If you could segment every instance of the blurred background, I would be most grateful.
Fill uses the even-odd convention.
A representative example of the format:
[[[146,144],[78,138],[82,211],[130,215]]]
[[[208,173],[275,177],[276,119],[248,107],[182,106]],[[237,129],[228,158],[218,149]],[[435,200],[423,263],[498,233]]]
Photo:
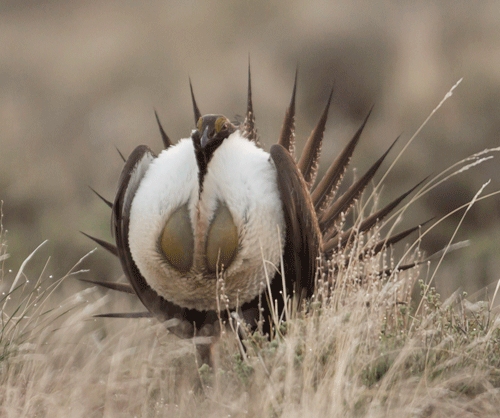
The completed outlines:
[[[166,131],[173,140],[188,136],[194,125],[187,77],[191,77],[201,113],[222,113],[230,117],[245,113],[248,55],[252,64],[254,107],[261,141],[267,150],[277,139],[291,91],[295,69],[299,65],[297,100],[297,147],[299,151],[318,118],[333,84],[336,90],[325,137],[323,171],[356,130],[372,105],[376,105],[352,163],[358,173],[366,169],[400,133],[402,137],[391,157],[395,156],[455,83],[463,76],[463,82],[417,137],[387,177],[380,201],[387,202],[429,174],[437,174],[473,153],[500,145],[500,8],[497,0],[469,1],[284,1],[165,1],[80,1],[0,2],[0,198],[3,202],[3,226],[10,256],[3,266],[4,284],[10,282],[24,259],[44,240],[49,240],[28,266],[27,275],[38,275],[49,256],[51,260],[43,274],[60,277],[96,244],[79,234],[81,230],[110,241],[110,210],[89,190],[88,185],[112,201],[122,165],[116,146],[127,156],[140,143],[160,152],[161,140],[153,114],[156,108]],[[500,200],[498,196],[477,203],[469,212],[454,241],[469,239],[471,246],[448,255],[435,283],[445,295],[460,287],[470,293],[500,279]],[[500,190],[499,156],[450,180],[411,206],[399,230],[444,214],[469,201],[485,182],[492,179],[484,193]],[[121,276],[119,261],[100,249],[86,260],[87,278],[114,280]],[[463,211],[441,223],[423,242],[422,247],[428,254],[445,246],[461,218]],[[68,293],[85,286],[73,281],[64,283],[63,290]]]

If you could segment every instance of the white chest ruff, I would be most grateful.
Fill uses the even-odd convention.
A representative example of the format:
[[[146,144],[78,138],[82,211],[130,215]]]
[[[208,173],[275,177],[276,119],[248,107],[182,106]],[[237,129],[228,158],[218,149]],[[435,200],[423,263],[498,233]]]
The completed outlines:
[[[285,225],[277,182],[276,169],[268,154],[236,132],[226,139],[215,152],[208,166],[208,170],[203,183],[203,191],[199,196],[198,171],[192,141],[188,139],[181,140],[178,144],[164,151],[152,162],[140,184],[132,203],[130,215],[129,244],[133,259],[148,284],[162,297],[182,307],[201,310],[210,310],[234,308],[252,300],[265,289],[266,275],[272,280],[279,265],[285,241]],[[218,276],[208,273],[204,264],[207,232],[219,204],[227,205],[238,232],[238,247],[236,255],[230,265]],[[187,205],[194,236],[194,262],[189,272],[181,273],[168,263],[158,245],[164,227],[172,214],[183,205]]]

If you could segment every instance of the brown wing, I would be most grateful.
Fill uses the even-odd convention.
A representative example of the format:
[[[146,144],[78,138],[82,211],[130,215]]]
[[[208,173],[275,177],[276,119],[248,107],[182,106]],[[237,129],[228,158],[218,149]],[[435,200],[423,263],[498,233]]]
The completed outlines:
[[[322,252],[322,239],[315,211],[305,182],[292,156],[283,146],[278,144],[271,147],[270,154],[276,167],[278,184],[286,225],[286,240],[283,260],[284,266],[285,281],[287,288],[287,292],[293,292],[300,297],[309,297],[313,295],[315,276],[319,257]]]
[[[163,322],[173,319],[177,319],[175,326],[169,328],[174,334],[184,338],[191,338],[194,334],[194,322],[198,328],[206,321],[206,313],[189,310],[178,306],[162,298],[150,287],[145,279],[141,274],[131,255],[128,240],[129,224],[130,220],[129,215],[134,196],[149,166],[156,156],[148,147],[141,145],[134,150],[127,161],[120,177],[119,185],[112,212],[112,221],[119,257],[125,274],[141,301],[151,314]]]

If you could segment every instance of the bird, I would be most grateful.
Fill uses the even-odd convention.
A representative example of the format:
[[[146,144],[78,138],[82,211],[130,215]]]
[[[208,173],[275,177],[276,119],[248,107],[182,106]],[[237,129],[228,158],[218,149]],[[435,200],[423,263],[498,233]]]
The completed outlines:
[[[237,123],[220,114],[201,114],[189,79],[195,126],[190,135],[174,144],[167,135],[155,111],[155,115],[165,150],[157,155],[146,145],[137,146],[125,161],[114,200],[109,201],[93,190],[110,208],[114,244],[85,234],[119,259],[128,283],[81,279],[89,283],[137,296],[146,308],[145,312],[100,314],[95,316],[128,318],[155,317],[172,333],[182,338],[197,338],[200,344],[218,337],[222,326],[236,320],[249,330],[258,330],[268,335],[274,332],[277,320],[290,300],[298,307],[304,306],[314,297],[321,265],[349,246],[356,237],[373,229],[422,183],[418,184],[385,206],[343,231],[342,221],[368,186],[398,139],[374,162],[372,166],[339,196],[339,187],[370,115],[371,109],[360,126],[321,178],[317,178],[324,133],[334,91],[332,87],[320,118],[306,142],[299,159],[295,157],[295,118],[297,79],[296,71],[290,103],[287,108],[278,141],[267,152],[261,146],[257,132],[253,107],[251,75],[249,64],[246,114],[243,122]],[[418,225],[374,243],[363,254],[373,255],[402,240],[422,226]],[[398,268],[402,270],[416,266],[411,263]]]

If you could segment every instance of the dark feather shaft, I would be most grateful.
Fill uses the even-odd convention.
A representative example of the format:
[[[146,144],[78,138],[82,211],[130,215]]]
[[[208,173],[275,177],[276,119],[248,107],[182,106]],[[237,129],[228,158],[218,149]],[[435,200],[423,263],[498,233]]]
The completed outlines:
[[[248,71],[248,87],[247,106],[247,110],[245,119],[243,125],[243,136],[252,141],[257,142],[257,137],[255,125],[255,117],[253,109],[252,95],[251,82],[251,75],[250,62],[249,60]]]
[[[98,238],[89,235],[84,232],[80,231],[81,233],[95,242],[114,255],[118,257],[118,250],[116,246],[112,244]]]
[[[376,272],[375,275],[378,279],[385,278],[389,278],[394,274],[392,273],[401,272],[411,269],[420,265],[425,261],[421,262],[415,262],[399,266],[400,267],[394,268],[389,268]],[[367,275],[363,275],[359,277],[359,281],[358,283],[360,284],[367,281]]]
[[[320,222],[320,227],[322,231],[325,231],[332,227],[337,221],[341,213],[345,213],[364,190],[374,176],[384,160],[398,139],[398,137],[385,153],[371,166],[369,170],[344,193],[336,202],[323,213]]]
[[[386,275],[391,275],[393,272],[398,271],[396,272],[407,270],[417,266],[422,265],[431,261],[437,258],[441,258],[450,251],[454,251],[462,248],[468,245],[468,241],[464,241],[459,243],[455,244],[450,247],[448,246],[440,250],[420,261],[418,261],[404,265],[397,266],[397,268],[393,269],[387,269],[380,272],[379,271],[379,275],[385,274]],[[433,218],[421,224],[423,225],[433,220]]]
[[[373,109],[371,109],[360,127],[343,150],[331,165],[319,183],[314,189],[311,195],[314,206],[317,213],[320,214],[323,209],[334,196],[336,190],[344,174],[364,128]]]
[[[132,294],[136,295],[131,285],[123,283],[100,281],[86,279],[78,278],[80,281],[88,283],[106,288],[124,293]]]
[[[292,95],[289,107],[287,109],[284,120],[279,139],[278,144],[283,146],[293,157],[294,155],[295,129],[295,106],[296,92],[298,71],[297,69],[295,76],[295,78]]]
[[[364,258],[368,255],[374,255],[379,253],[382,249],[390,246],[395,244],[404,239],[411,234],[416,231],[420,228],[425,225],[426,222],[421,224],[414,227],[408,229],[385,239],[379,241],[373,246],[363,252],[360,256],[360,258]],[[349,236],[345,236],[343,233],[341,242],[339,246],[339,241],[338,237],[335,237],[326,242],[325,247],[325,253],[331,254],[335,251],[340,247],[342,249],[347,243]],[[350,232],[351,234],[353,229],[351,229],[345,233]]]
[[[95,194],[109,207],[112,208],[113,205],[114,204],[106,199],[91,187],[89,186],[88,186],[92,191]]]
[[[401,201],[403,200],[424,182],[428,179],[426,178],[409,190],[378,211],[364,219],[361,223],[356,229],[356,233],[362,233],[366,232],[376,225],[377,222],[381,221],[398,206]],[[354,238],[353,230],[354,232],[354,227],[353,227],[343,233],[340,238],[341,242],[341,247],[344,247],[347,243],[347,241]],[[327,241],[334,237],[331,233],[325,237]],[[333,244],[334,246],[338,246],[338,241],[339,237],[336,237]]]
[[[364,252],[361,256],[362,257],[366,256],[366,254],[372,254],[374,255],[379,253],[382,249],[393,245],[404,239],[411,234],[421,228],[425,224],[421,224],[414,227],[405,230],[386,239],[382,240],[378,242],[371,248]]]
[[[156,119],[160,132],[164,146],[165,149],[167,149],[171,146],[173,145],[173,144],[164,130],[159,119],[159,117],[156,111],[157,110],[154,111]]]
[[[398,272],[402,272],[413,268],[422,264],[424,262],[415,262],[403,265],[402,265],[396,268],[390,268],[383,270],[379,271],[376,275],[380,277],[387,276],[391,276],[393,273]]]
[[[362,260],[367,257],[373,256],[377,254],[385,248],[386,248],[397,243],[419,229],[432,220],[431,219],[423,223],[414,227],[408,229],[383,240],[380,240],[377,244],[370,248],[364,251],[359,255],[359,259]],[[401,266],[396,270],[401,271],[406,270],[426,262],[429,258],[425,259],[425,260]],[[335,246],[331,247],[330,243],[327,243],[328,247],[328,250],[325,250],[325,254],[330,257],[335,250],[336,250]],[[391,275],[394,269],[385,269],[377,273],[378,276],[387,275]],[[347,267],[349,264],[349,260],[346,260],[343,267]],[[338,246],[338,240],[337,243]]]
[[[122,153],[119,149],[119,148],[115,146],[116,149],[118,153],[123,161],[124,162],[126,162],[126,159]]]
[[[201,117],[201,113],[198,107],[196,102],[192,85],[190,78],[189,80],[190,88],[192,101],[194,114],[195,123],[195,127],[197,125],[198,121]]]
[[[101,314],[93,315],[94,318],[125,318],[129,319],[144,318],[151,318],[154,316],[149,312],[131,312],[129,313],[113,313]]]
[[[311,133],[307,141],[298,164],[298,166],[306,182],[310,188],[314,182],[317,174],[324,132],[328,116],[328,113],[333,95],[333,87],[324,110],[316,126]]]

